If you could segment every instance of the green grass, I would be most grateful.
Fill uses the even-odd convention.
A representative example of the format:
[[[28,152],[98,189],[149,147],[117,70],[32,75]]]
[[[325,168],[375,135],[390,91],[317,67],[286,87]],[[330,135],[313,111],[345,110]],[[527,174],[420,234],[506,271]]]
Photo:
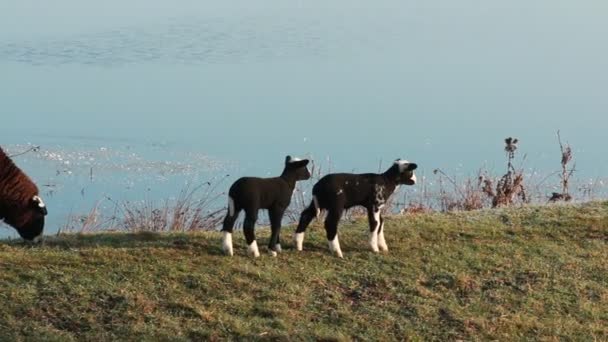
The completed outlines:
[[[264,253],[257,261],[247,257],[242,234],[235,234],[236,255],[232,258],[221,255],[220,233],[180,234],[126,234],[66,235],[49,239],[42,247],[29,247],[16,242],[0,242],[0,340],[210,340],[227,339],[312,340],[316,339],[347,340],[489,340],[608,340],[608,203],[592,203],[578,206],[554,206],[448,214],[428,214],[388,219],[386,226],[390,253],[377,255],[369,252],[366,222],[342,223],[340,234],[345,259],[341,260],[329,255],[322,228],[317,223],[308,230],[303,253],[294,252],[291,241],[293,227],[283,228],[284,252],[275,259]],[[260,246],[266,245],[268,229],[258,229]]]

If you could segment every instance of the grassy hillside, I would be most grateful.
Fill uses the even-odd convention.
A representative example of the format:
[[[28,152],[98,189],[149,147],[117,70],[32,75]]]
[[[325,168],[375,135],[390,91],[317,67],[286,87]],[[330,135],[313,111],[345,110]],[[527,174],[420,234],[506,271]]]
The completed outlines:
[[[391,254],[372,255],[367,246],[366,222],[345,223],[341,228],[341,243],[346,259],[340,260],[329,255],[322,228],[316,223],[306,237],[304,253],[291,250],[293,227],[285,227],[283,235],[285,251],[276,258],[264,254],[257,261],[246,257],[243,239],[240,233],[235,237],[236,257],[221,256],[219,233],[160,235],[147,233],[129,234],[69,235],[49,239],[43,247],[28,247],[16,242],[0,242],[0,340],[147,340],[154,339],[201,340],[226,338],[288,340],[330,339],[347,340],[355,338],[389,340],[406,338],[428,340],[478,339],[519,340],[539,339],[608,340],[608,203],[593,203],[580,206],[558,206],[448,214],[433,214],[394,218],[387,222],[387,239]],[[259,229],[261,246],[267,242],[267,229]]]

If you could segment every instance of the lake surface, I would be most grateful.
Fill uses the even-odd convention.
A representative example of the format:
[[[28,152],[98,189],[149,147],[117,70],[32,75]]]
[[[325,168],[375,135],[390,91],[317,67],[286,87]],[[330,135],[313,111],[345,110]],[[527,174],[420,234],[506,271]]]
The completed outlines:
[[[474,175],[481,166],[498,174],[504,170],[503,138],[513,136],[520,138],[519,159],[525,154],[524,168],[539,179],[559,168],[560,155],[555,134],[558,129],[574,149],[577,183],[585,184],[608,176],[604,137],[608,126],[608,20],[608,3],[604,1],[424,1],[221,1],[123,1],[89,2],[61,0],[43,4],[32,0],[0,2],[0,144],[15,154],[33,144],[42,149],[14,159],[41,187],[50,207],[49,232],[56,231],[71,213],[86,212],[106,196],[116,200],[162,200],[176,196],[185,185],[227,178],[224,189],[239,175],[277,175],[287,154],[307,156],[338,171],[375,171],[399,156],[417,162],[429,179],[436,167],[458,177]],[[558,184],[553,176],[547,184]]]

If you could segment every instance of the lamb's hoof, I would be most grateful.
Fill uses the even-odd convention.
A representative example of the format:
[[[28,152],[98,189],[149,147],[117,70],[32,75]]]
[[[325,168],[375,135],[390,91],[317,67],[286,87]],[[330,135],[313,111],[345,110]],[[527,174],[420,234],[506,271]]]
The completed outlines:
[[[277,257],[278,253],[276,251],[270,250],[269,251],[270,256],[275,257]]]
[[[280,244],[276,244],[274,250],[275,251],[278,253],[281,253],[282,252],[282,248]]]
[[[330,251],[338,257],[343,259],[343,255],[340,246],[337,236],[336,236],[334,240],[330,241],[329,242],[329,247]]]

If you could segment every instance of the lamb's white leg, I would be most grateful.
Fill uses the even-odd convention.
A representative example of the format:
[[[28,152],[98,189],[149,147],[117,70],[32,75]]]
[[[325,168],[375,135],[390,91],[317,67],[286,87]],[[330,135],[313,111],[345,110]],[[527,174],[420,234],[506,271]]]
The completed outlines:
[[[228,232],[224,231],[226,232],[223,232],[223,237],[222,248],[225,254],[230,255],[228,256],[233,256],[233,254],[232,233]]]
[[[372,228],[370,235],[370,244],[372,251],[376,253],[379,252],[379,233],[378,235],[380,224],[380,211],[377,211],[373,213],[373,214],[375,222],[375,227]]]
[[[296,243],[296,248],[298,251],[302,251],[303,250],[304,232],[300,233],[295,233],[294,237],[295,245]]]
[[[388,252],[388,247],[385,240],[384,233],[384,223],[383,221],[380,227],[380,232],[378,235],[378,245],[380,250]]]

